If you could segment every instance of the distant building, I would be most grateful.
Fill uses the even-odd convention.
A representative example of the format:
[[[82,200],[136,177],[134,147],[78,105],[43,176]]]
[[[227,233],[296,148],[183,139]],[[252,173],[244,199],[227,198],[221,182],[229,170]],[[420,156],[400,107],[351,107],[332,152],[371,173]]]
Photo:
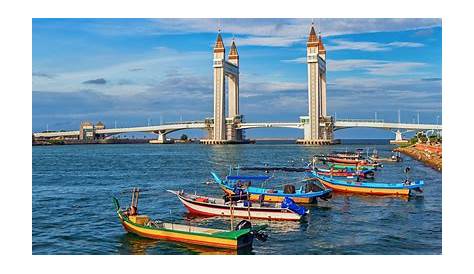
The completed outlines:
[[[106,137],[102,134],[96,134],[96,131],[99,130],[105,129],[105,125],[100,121],[95,125],[91,122],[87,121],[81,122],[81,123],[79,131],[79,139],[82,140],[89,140],[100,139]]]
[[[97,130],[101,129],[105,129],[105,126],[100,120],[97,124],[96,122],[95,129]]]

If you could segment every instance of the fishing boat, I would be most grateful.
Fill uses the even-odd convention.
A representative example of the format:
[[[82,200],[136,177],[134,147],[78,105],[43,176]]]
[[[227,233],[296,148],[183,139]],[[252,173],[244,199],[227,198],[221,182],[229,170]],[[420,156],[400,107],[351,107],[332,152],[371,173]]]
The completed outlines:
[[[315,182],[308,181],[303,187],[303,185],[297,190],[294,185],[288,184],[285,185],[283,190],[278,190],[271,188],[256,187],[251,185],[257,182],[263,183],[271,178],[263,175],[255,176],[227,176],[223,181],[216,173],[212,172],[211,173],[214,179],[226,194],[230,194],[249,193],[249,200],[253,201],[268,202],[282,202],[287,197],[291,198],[295,203],[304,204],[316,203],[318,197],[325,200],[331,197],[332,190],[327,188],[320,184],[315,184]]]
[[[235,195],[232,197],[226,196],[223,198],[216,198],[191,194],[185,193],[182,191],[178,191],[168,190],[168,192],[175,194],[178,198],[188,210],[190,213],[205,216],[233,216],[237,218],[252,219],[282,220],[293,221],[297,221],[310,212],[307,209],[294,203],[289,197],[280,204],[274,203],[253,203],[247,200],[248,195]]]
[[[370,163],[364,160],[354,159],[347,159],[341,158],[329,157],[325,160],[328,162],[339,163],[346,164],[363,165],[369,164]]]
[[[368,158],[373,161],[378,162],[390,162],[388,163],[401,162],[402,160],[402,159],[399,152],[395,154],[388,158],[386,158],[380,157],[376,151],[375,149],[374,152],[371,156],[368,157]]]
[[[351,164],[337,163],[330,163],[330,162],[326,164],[331,168],[337,169],[356,170],[377,170],[378,167],[382,167],[384,166],[380,164],[376,164],[358,165]]]
[[[252,226],[250,222],[246,220],[241,221],[234,229],[228,230],[210,228],[171,223],[151,219],[146,215],[138,214],[138,189],[132,190],[132,203],[128,209],[122,209],[117,198],[113,197],[116,212],[121,223],[126,231],[145,238],[156,239],[192,244],[217,248],[232,249],[234,250],[251,247],[253,242],[254,237],[262,240],[266,238],[261,232],[267,225],[257,226]]]
[[[374,171],[370,169],[364,170],[342,169],[328,169],[317,167],[311,172],[317,173],[316,174],[325,176],[344,177],[358,177],[362,179],[374,179],[375,175]]]
[[[360,154],[350,153],[346,153],[336,152],[332,154],[320,154],[314,155],[314,157],[322,159],[330,157],[334,158],[347,159],[352,159],[356,160],[361,159],[361,155]]]
[[[384,166],[376,162],[370,162],[366,160],[352,159],[348,159],[332,157],[325,157],[323,158],[313,158],[312,162],[313,168],[315,165],[317,161],[321,162],[324,164],[326,164],[331,167],[337,169],[343,169],[350,168],[358,170],[375,169],[379,167],[383,167]]]
[[[313,173],[311,174],[320,182],[327,187],[332,188],[336,192],[346,192],[363,194],[380,195],[408,195],[413,194],[413,191],[422,192],[422,188],[424,185],[424,181],[420,180],[419,181],[411,182],[407,180],[402,183],[385,183],[367,182],[363,182],[356,180],[343,180],[320,175]]]

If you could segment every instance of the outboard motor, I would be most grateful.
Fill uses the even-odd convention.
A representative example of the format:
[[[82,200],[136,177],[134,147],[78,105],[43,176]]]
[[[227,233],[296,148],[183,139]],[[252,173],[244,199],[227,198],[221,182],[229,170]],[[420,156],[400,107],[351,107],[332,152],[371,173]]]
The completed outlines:
[[[363,173],[363,177],[366,179],[374,179],[375,177],[375,172],[372,170],[366,170],[361,173]]]
[[[281,208],[287,208],[295,213],[296,213],[302,216],[306,215],[308,211],[307,210],[305,207],[297,205],[291,198],[287,197],[285,197],[281,204]]]
[[[296,190],[295,186],[290,184],[286,184],[285,186],[284,184],[284,193],[287,194],[294,194]]]
[[[251,222],[247,220],[243,220],[241,221],[236,225],[235,230],[239,230],[244,229],[251,228],[252,226]]]
[[[251,231],[252,234],[256,239],[261,241],[264,242],[267,240],[268,236],[267,234],[261,231]],[[247,220],[241,220],[243,221],[239,222],[235,228],[235,230],[248,229],[249,229],[252,227],[251,222],[250,222]]]
[[[306,182],[305,189],[305,193],[312,192],[316,192],[324,190],[324,187],[320,187],[322,186],[318,185],[315,183],[317,181],[312,181],[307,183]]]

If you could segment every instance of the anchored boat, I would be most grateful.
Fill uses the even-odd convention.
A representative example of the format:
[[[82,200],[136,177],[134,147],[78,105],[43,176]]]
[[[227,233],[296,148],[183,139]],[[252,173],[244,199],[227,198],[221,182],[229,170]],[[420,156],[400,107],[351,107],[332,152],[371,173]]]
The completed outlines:
[[[320,175],[326,176],[345,177],[358,177],[362,179],[373,179],[375,176],[375,172],[372,170],[364,170],[342,169],[328,169],[316,167],[312,172],[317,174]]]
[[[134,189],[132,193],[132,202],[130,208],[126,209],[121,209],[117,198],[113,197],[113,201],[115,206],[116,212],[125,230],[129,232],[145,238],[158,239],[218,248],[233,249],[251,248],[254,237],[262,239],[266,239],[266,235],[260,233],[267,225],[257,226],[252,226],[249,221],[244,220],[238,224],[234,230],[226,230],[194,226],[164,222],[156,220],[152,220],[146,215],[139,215],[137,207],[139,189]]]
[[[313,173],[312,174],[316,179],[324,185],[332,189],[337,192],[346,192],[366,194],[379,195],[408,195],[413,194],[413,191],[422,192],[422,188],[424,185],[424,181],[421,180],[413,182],[408,181],[408,180],[403,183],[385,183],[367,182],[363,182],[356,180],[342,180],[320,175]]]
[[[239,218],[254,219],[281,220],[298,221],[310,211],[301,206],[296,205],[289,197],[280,204],[272,203],[253,203],[247,200],[249,195],[241,195],[227,196],[223,199],[219,198],[215,198],[190,194],[179,191],[168,190],[168,192],[175,194],[178,198],[189,211],[190,213],[207,216],[231,216]]]
[[[327,163],[327,165],[331,168],[337,169],[362,170],[377,170],[377,167],[382,167],[382,165],[378,164],[359,165],[350,164],[336,163]]]
[[[302,186],[297,190],[294,185],[285,185],[283,190],[278,190],[271,188],[256,187],[251,185],[257,182],[263,182],[269,180],[270,176],[228,176],[223,181],[216,173],[212,172],[211,173],[214,179],[226,194],[237,194],[245,192],[250,195],[249,199],[252,201],[271,202],[282,202],[287,197],[291,198],[296,203],[308,204],[317,202],[317,198],[326,199],[330,198],[332,190],[327,188],[320,184],[316,184],[313,182],[307,182],[306,185]]]

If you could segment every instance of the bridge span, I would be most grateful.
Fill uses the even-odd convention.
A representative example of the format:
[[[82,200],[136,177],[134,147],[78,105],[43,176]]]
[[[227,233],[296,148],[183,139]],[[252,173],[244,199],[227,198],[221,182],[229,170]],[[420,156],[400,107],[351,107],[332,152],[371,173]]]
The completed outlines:
[[[178,122],[151,126],[99,129],[94,130],[92,134],[107,137],[118,134],[134,133],[138,132],[149,133],[154,133],[158,135],[158,141],[166,142],[166,135],[176,131],[190,129],[196,129],[211,130],[214,124],[203,121],[190,121],[188,122]],[[335,120],[333,124],[334,130],[350,128],[375,128],[393,131],[396,135],[396,140],[401,140],[402,129],[406,132],[413,131],[441,131],[443,126],[436,124],[417,124],[384,122],[383,120],[360,120],[352,119],[350,120]],[[305,122],[256,122],[254,123],[238,123],[236,128],[242,130],[260,128],[291,128],[305,130]],[[63,131],[34,133],[34,138],[79,138],[81,131],[76,129],[75,131]],[[325,126],[322,122],[320,126]]]
[[[137,132],[150,133],[155,133],[160,135],[164,135],[175,131],[189,129],[204,129],[208,126],[202,121],[193,121],[189,122],[181,122],[158,125],[152,126],[132,127],[120,128],[98,129],[94,131],[95,134],[109,136],[118,134],[133,133]],[[35,138],[46,138],[69,137],[79,137],[81,131],[77,130],[78,131],[65,131],[49,132],[35,133],[33,134]]]

